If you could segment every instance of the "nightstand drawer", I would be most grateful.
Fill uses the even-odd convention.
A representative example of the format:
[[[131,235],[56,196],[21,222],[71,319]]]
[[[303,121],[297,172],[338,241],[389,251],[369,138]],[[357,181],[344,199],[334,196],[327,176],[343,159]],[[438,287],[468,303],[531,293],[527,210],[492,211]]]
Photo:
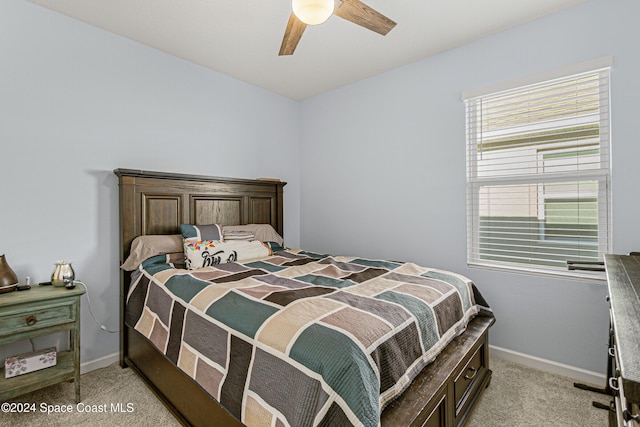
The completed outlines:
[[[40,329],[63,324],[75,322],[76,304],[75,300],[67,300],[56,303],[50,303],[38,305],[31,304],[27,307],[17,307],[8,310],[0,314],[0,337],[4,336],[13,335],[26,331]]]

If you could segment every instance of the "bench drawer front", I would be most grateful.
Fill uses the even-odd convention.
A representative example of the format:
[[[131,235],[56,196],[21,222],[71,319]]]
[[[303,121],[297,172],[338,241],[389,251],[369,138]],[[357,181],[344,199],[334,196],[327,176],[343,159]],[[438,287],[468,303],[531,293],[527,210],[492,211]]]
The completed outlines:
[[[421,427],[447,427],[447,393],[443,394],[435,408],[432,411],[427,418],[421,425]]]
[[[467,397],[475,385],[477,379],[482,378],[483,371],[487,369],[484,359],[484,345],[478,348],[462,370],[454,382],[454,399],[456,411],[456,414],[462,409]]]

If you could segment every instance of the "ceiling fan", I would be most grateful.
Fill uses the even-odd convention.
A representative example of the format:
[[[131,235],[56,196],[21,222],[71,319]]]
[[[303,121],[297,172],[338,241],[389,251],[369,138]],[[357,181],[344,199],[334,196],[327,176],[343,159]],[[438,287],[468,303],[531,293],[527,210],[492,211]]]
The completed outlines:
[[[325,21],[333,14],[382,35],[386,35],[397,23],[358,0],[292,0],[292,10],[285,32],[278,56],[292,55],[307,25],[316,25]]]

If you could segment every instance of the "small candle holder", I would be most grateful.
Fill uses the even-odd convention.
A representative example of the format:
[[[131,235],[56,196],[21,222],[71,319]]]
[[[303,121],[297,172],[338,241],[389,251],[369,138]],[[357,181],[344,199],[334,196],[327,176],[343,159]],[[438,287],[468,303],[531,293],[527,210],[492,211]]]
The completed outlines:
[[[51,282],[53,286],[60,287],[65,287],[74,286],[73,282],[75,279],[75,273],[71,265],[70,261],[63,260],[55,262],[55,268],[53,273],[51,277]]]

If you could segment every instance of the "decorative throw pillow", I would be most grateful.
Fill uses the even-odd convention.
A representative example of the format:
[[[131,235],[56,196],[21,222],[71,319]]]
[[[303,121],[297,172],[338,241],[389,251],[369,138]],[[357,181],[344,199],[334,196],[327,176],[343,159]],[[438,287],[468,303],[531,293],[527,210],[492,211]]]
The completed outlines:
[[[220,264],[270,256],[272,252],[268,245],[258,241],[230,241],[226,242],[206,240],[202,241],[194,238],[184,240],[184,247],[187,269],[196,269],[204,267],[208,267]]]
[[[203,225],[199,225],[181,224],[180,227],[181,233],[184,239],[195,238],[202,241],[208,240],[215,241],[223,241],[222,227],[218,224]]]
[[[194,269],[211,266],[217,264],[228,262],[228,260],[222,260],[221,254],[215,249],[217,245],[223,243],[219,240],[200,240],[197,238],[188,238],[184,240],[184,252],[187,269]]]

